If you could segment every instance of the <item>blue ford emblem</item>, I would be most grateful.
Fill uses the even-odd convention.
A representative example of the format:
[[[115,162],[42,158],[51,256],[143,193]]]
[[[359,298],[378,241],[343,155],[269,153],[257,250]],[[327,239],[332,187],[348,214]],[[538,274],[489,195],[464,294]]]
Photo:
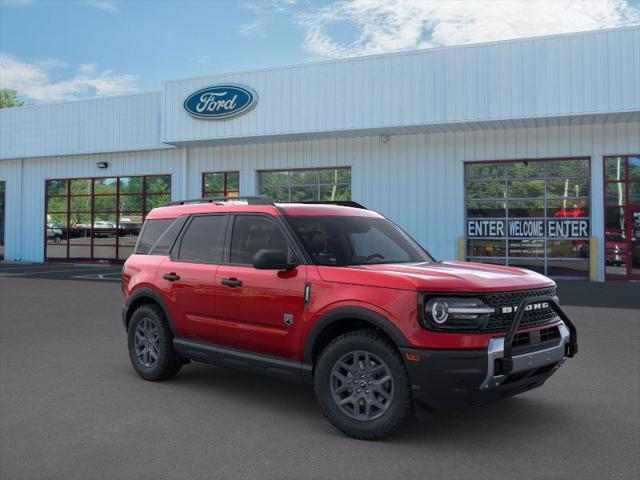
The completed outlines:
[[[216,85],[201,89],[190,95],[184,102],[184,108],[190,115],[198,118],[209,119],[223,119],[238,115],[247,111],[255,105],[257,101],[257,94],[251,89],[245,86],[226,84],[228,85]]]

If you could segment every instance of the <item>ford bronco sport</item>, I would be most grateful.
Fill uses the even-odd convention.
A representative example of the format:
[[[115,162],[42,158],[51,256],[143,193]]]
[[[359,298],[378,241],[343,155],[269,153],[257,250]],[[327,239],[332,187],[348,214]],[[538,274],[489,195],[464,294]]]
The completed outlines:
[[[265,196],[177,201],[149,213],[135,251],[124,265],[122,283],[125,300],[122,317],[127,332],[130,359],[138,375],[149,381],[168,380],[185,364],[194,361],[249,370],[313,384],[319,405],[330,422],[347,435],[361,439],[377,439],[398,428],[413,410],[421,417],[431,412],[487,403],[541,386],[577,348],[575,327],[559,306],[554,282],[539,274],[518,268],[452,261],[435,261],[424,249],[388,219],[353,202],[318,202],[314,204],[275,204]]]

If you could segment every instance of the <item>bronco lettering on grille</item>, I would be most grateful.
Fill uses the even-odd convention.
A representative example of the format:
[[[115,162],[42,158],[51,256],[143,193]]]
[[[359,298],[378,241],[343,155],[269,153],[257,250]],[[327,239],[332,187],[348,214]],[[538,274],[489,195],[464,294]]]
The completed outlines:
[[[525,311],[538,310],[548,308],[549,304],[546,302],[536,303],[530,304],[525,307]],[[501,313],[515,313],[518,309],[518,305],[514,306],[507,306],[501,308]]]

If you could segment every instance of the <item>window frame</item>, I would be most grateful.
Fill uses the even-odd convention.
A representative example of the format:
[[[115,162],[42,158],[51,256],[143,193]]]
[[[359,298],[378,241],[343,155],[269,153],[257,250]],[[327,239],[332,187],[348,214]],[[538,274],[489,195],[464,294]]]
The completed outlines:
[[[632,266],[627,264],[625,275],[615,275],[607,273],[606,255],[607,209],[623,209],[626,220],[631,218],[630,212],[640,207],[640,205],[631,204],[629,196],[631,183],[640,185],[640,177],[636,179],[631,179],[629,175],[629,159],[632,157],[640,157],[640,153],[637,154],[615,154],[603,155],[602,160],[602,168],[603,191],[602,203],[603,209],[602,213],[603,223],[603,241],[602,250],[603,256],[605,281],[625,281],[640,280],[640,275],[633,274]],[[624,165],[625,175],[623,180],[615,180],[607,179],[606,174],[606,164],[608,159],[624,157]],[[624,205],[608,205],[606,196],[607,192],[607,184],[621,184],[625,186],[625,201]],[[626,247],[632,246],[631,238],[627,236]],[[625,226],[625,231],[630,228],[630,223]],[[631,249],[627,257],[631,257]],[[628,259],[632,262],[632,257]]]
[[[228,231],[229,227],[231,214],[221,212],[219,213],[214,213],[192,214],[188,216],[170,250],[169,256],[172,262],[205,265],[222,265],[224,262]],[[188,231],[194,219],[198,217],[213,217],[211,216],[226,217],[226,222],[224,223],[222,239],[222,253],[220,261],[200,261],[184,259],[180,258],[180,252],[182,247],[182,243],[185,235]]]
[[[593,201],[592,160],[591,156],[569,156],[562,157],[528,158],[497,160],[465,161],[463,165],[464,170],[463,179],[463,190],[464,194],[463,203],[463,228],[465,243],[464,258],[468,261],[480,262],[510,266],[517,266],[510,262],[518,263],[542,261],[543,274],[547,275],[549,270],[549,262],[565,261],[572,262],[589,262],[590,256],[586,258],[574,257],[553,257],[549,255],[548,248],[549,242],[560,240],[589,242],[589,238],[593,235]],[[503,220],[507,227],[509,219],[537,219],[546,222],[554,217],[549,217],[549,202],[564,200],[586,201],[589,208],[589,215],[569,218],[587,219],[589,223],[589,237],[585,238],[568,237],[564,238],[550,238],[545,231],[545,236],[524,238],[509,237],[507,230],[503,237],[467,237],[467,225],[469,219],[494,220]],[[571,160],[581,160],[587,162],[586,175],[573,175],[561,178],[572,179],[584,179],[588,181],[589,189],[589,196],[550,197],[547,193],[547,181],[557,178],[549,175],[548,165],[552,162],[570,161]],[[542,197],[509,197],[509,182],[514,181],[526,181],[541,180],[545,183]],[[486,197],[473,198],[468,195],[467,184],[476,182],[499,182],[504,183],[505,196],[500,198],[494,197]],[[544,201],[544,217],[509,216],[509,204],[513,201]],[[505,203],[504,216],[500,217],[491,216],[487,217],[468,217],[469,202],[494,202]],[[516,241],[529,240],[533,241],[542,240],[544,255],[540,256],[509,256],[510,240]],[[469,255],[469,242],[474,240],[504,242],[504,256],[485,256]],[[482,179],[468,179],[467,165],[498,164],[504,165],[504,172],[502,176]],[[514,176],[509,175],[509,164],[520,163],[524,162],[535,162],[544,164],[544,170],[542,175],[528,177]],[[554,278],[565,279],[581,279],[588,278],[588,264],[586,276],[570,275],[554,275]]]
[[[228,171],[210,171],[202,172],[201,179],[201,188],[202,198],[208,198],[222,196],[226,197],[229,196],[240,196],[240,171],[236,170],[230,170]],[[224,174],[224,188],[222,195],[213,195],[213,193],[220,191],[207,191],[205,177],[210,174]],[[228,188],[228,178],[229,174],[238,174],[238,190]],[[235,192],[237,195],[230,195],[231,192]],[[211,194],[211,197],[208,196]]]
[[[301,246],[307,258],[307,264],[331,268],[346,268],[371,265],[382,265],[388,263],[355,263],[344,265],[330,265],[317,262],[309,252],[297,232],[296,228],[290,218],[289,218],[287,222],[292,231],[292,233]],[[386,217],[382,216],[379,219],[386,221],[401,233],[411,245],[421,252],[427,257],[426,263],[433,263],[437,261],[425,248],[408,233],[398,225]],[[390,262],[390,264],[424,263],[423,262],[407,261],[400,262]],[[349,240],[347,243],[347,248],[349,248],[351,254],[354,254],[352,242]],[[296,218],[305,218],[303,216]],[[335,217],[340,217],[339,215]]]
[[[127,260],[119,258],[121,247],[128,248],[129,246],[120,244],[121,235],[120,218],[122,214],[141,214],[142,224],[137,238],[141,235],[145,220],[150,210],[147,209],[147,198],[162,195],[169,195],[169,202],[172,197],[172,184],[173,178],[171,173],[159,173],[138,175],[132,174],[59,178],[45,178],[44,183],[44,193],[43,258],[48,262],[60,262],[65,263],[71,260],[78,263],[105,263],[122,264]],[[96,245],[100,247],[112,247],[116,250],[113,259],[94,255],[95,245],[94,227],[96,220],[96,215],[115,215],[116,221],[114,240],[114,244]],[[54,214],[65,215],[66,224],[63,229],[66,233],[66,255],[62,257],[47,257],[48,240],[47,233],[47,218],[50,213]],[[72,213],[76,213],[89,216],[91,220],[88,231],[90,242],[86,244],[74,243],[70,241],[69,234],[70,229],[69,223]],[[169,188],[167,192],[159,193],[147,193],[147,180],[160,177],[168,177],[169,183]],[[140,193],[120,193],[121,180],[127,178],[139,178],[142,182],[142,187]],[[121,210],[121,197],[142,196],[141,210]],[[115,179],[115,193],[95,193],[96,180]],[[115,197],[116,201],[115,210],[95,210],[95,199],[102,197]],[[60,212],[49,212],[49,198],[66,198],[66,211]],[[72,181],[90,181],[90,193],[75,194],[71,192]],[[89,198],[90,206],[87,211],[71,211],[72,198]],[[57,194],[49,195],[48,190],[49,182],[66,182],[64,194]],[[70,255],[72,247],[86,249],[90,254],[82,257],[74,257]],[[134,254],[138,242],[136,238],[135,244],[130,246]]]
[[[138,236],[136,243],[134,247],[134,254],[141,255],[149,255],[152,250],[157,242],[171,226],[179,217],[175,218],[159,218],[155,219],[145,220]],[[170,222],[164,230],[160,234],[156,240],[154,241],[146,252],[140,252],[140,243],[146,231],[151,223],[149,222],[160,221],[164,220],[168,221]]]
[[[3,178],[0,182],[0,243],[2,247],[2,252],[0,252],[0,260],[4,260],[5,256],[6,242],[6,201],[6,187],[7,183]],[[46,230],[46,224],[45,227]]]
[[[262,188],[287,188],[288,194],[288,199],[282,203],[292,202],[291,197],[292,187],[317,187],[317,196],[314,201],[321,200],[320,192],[322,187],[332,186],[352,188],[352,166],[330,166],[328,167],[294,168],[274,169],[266,169],[256,171],[257,180],[256,185],[257,191],[259,195],[263,195]],[[288,175],[288,184],[261,185],[261,175],[265,173],[281,173],[283,172],[318,172],[318,182],[314,184],[291,184],[291,175]],[[349,170],[349,177],[350,179],[348,183],[341,182],[333,183],[321,183],[319,172],[328,170]]]
[[[253,264],[233,263],[230,261],[231,251],[231,245],[236,218],[242,216],[255,216],[266,217],[276,225],[284,235],[287,242],[288,247],[292,252],[295,257],[298,264],[303,265],[311,264],[310,259],[304,247],[299,244],[297,238],[290,225],[282,217],[256,212],[236,212],[228,215],[231,217],[227,223],[227,231],[225,241],[225,248],[223,252],[223,256],[222,265],[228,266],[245,267],[249,267],[253,268]]]

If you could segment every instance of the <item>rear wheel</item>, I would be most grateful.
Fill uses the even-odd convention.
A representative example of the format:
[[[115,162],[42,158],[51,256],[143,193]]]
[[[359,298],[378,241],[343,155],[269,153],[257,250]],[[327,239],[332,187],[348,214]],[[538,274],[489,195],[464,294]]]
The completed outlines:
[[[345,434],[354,438],[372,440],[384,437],[400,426],[408,417],[411,407],[411,394],[409,378],[401,358],[395,346],[384,336],[373,330],[361,330],[342,335],[331,342],[321,354],[316,366],[314,379],[316,395],[322,409],[330,422]]]
[[[146,380],[155,381],[165,380],[174,376],[180,370],[181,362],[173,348],[173,338],[167,324],[165,316],[161,309],[155,305],[143,305],[135,310],[131,317],[128,330],[128,346],[130,359],[134,368],[140,377]]]

